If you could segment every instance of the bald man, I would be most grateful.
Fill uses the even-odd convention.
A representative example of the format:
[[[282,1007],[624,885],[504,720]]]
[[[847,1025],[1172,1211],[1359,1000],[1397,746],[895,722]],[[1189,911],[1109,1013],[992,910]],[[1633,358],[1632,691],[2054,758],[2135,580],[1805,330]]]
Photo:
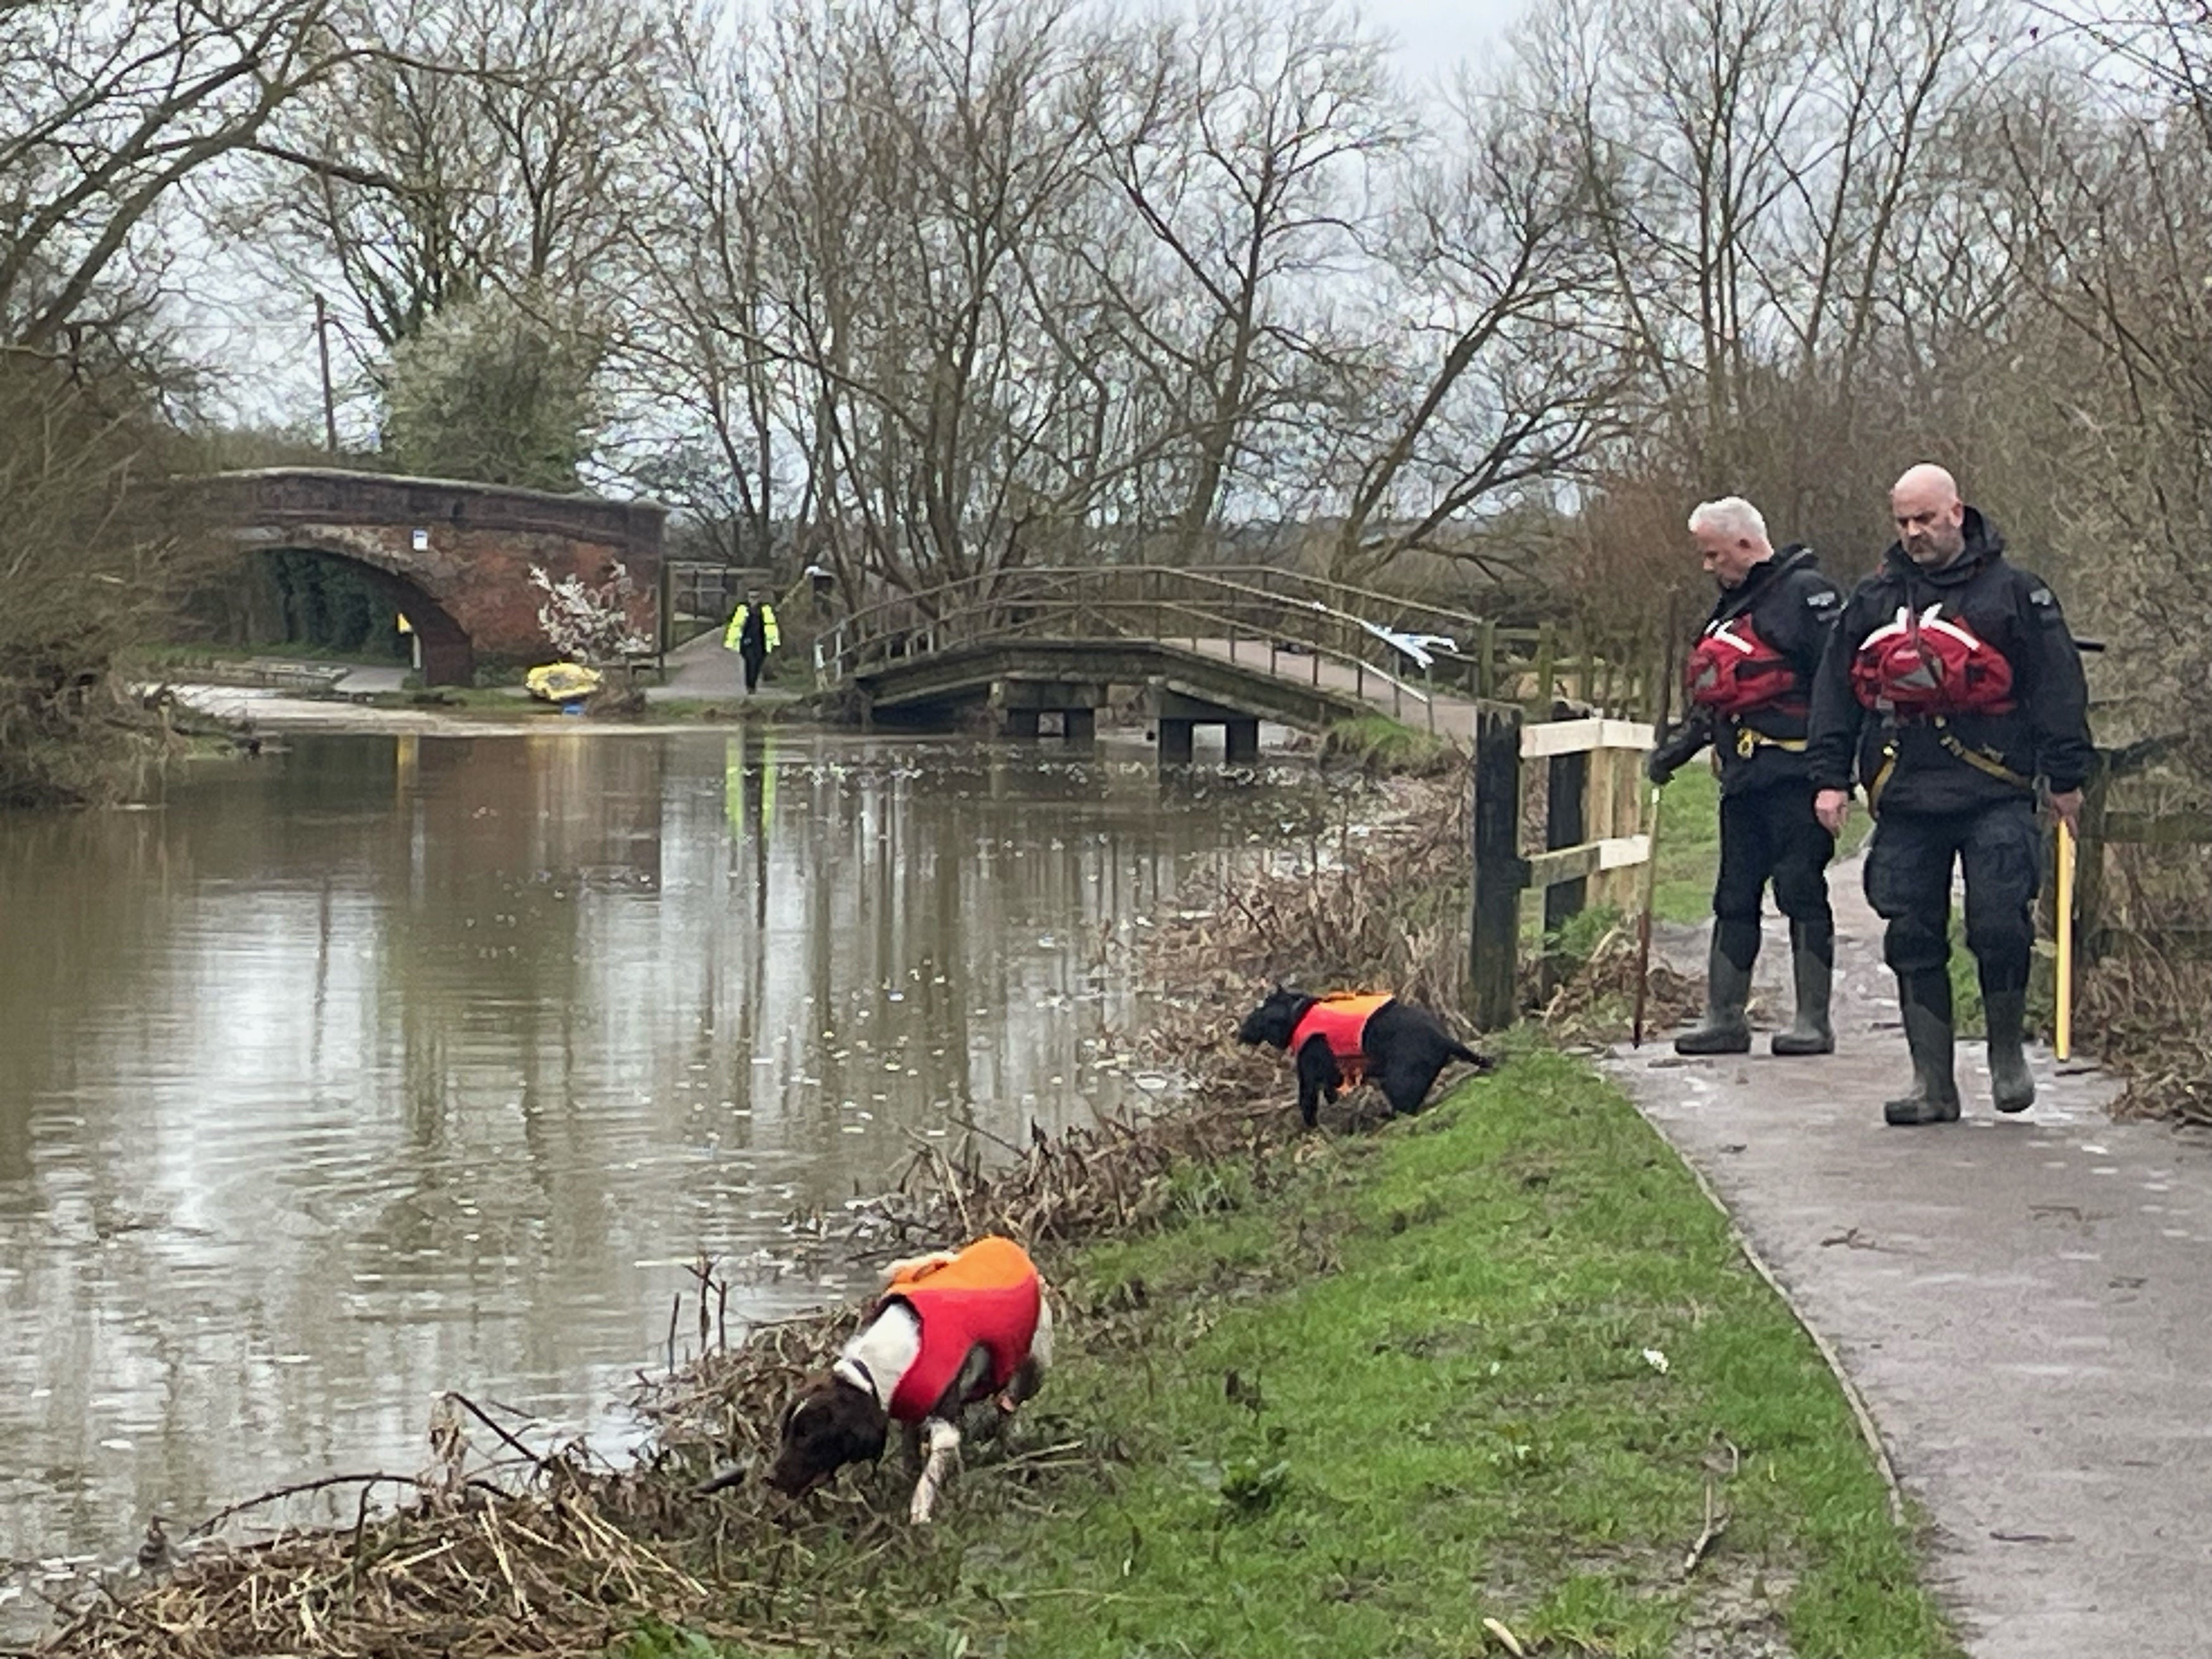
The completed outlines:
[[[2081,788],[2094,762],[2081,661],[2055,597],[2043,580],[2008,562],[1999,530],[1963,500],[1949,472],[1925,464],[1908,470],[1892,489],[1891,507],[1898,536],[1876,573],[1855,590],[1827,646],[1814,686],[1808,752],[1816,817],[1832,832],[1842,826],[1856,780],[1876,822],[1863,873],[1869,902],[1886,920],[1885,957],[1895,974],[1915,1079],[1911,1093],[1885,1103],[1886,1122],[1911,1126],[1957,1121],[1961,1109],[1954,1073],[1948,934],[1953,863],[1963,867],[1966,944],[1977,960],[1985,1013],[1994,1106],[2002,1113],[2025,1111],[2036,1092],[2023,1048],[2026,995],[2043,848],[2036,807],[2039,779],[2058,817],[2077,825]]]

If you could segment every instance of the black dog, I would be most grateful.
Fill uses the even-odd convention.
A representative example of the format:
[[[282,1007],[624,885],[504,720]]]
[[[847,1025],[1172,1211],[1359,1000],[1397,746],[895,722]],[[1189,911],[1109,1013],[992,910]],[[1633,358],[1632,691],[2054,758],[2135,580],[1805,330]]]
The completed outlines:
[[[1316,1127],[1319,1105],[1364,1079],[1376,1083],[1396,1115],[1418,1111],[1444,1066],[1458,1060],[1487,1071],[1492,1062],[1455,1040],[1432,1013],[1389,995],[1316,997],[1279,985],[1240,1024],[1237,1040],[1247,1044],[1267,1043],[1296,1055],[1299,1108],[1306,1127]]]

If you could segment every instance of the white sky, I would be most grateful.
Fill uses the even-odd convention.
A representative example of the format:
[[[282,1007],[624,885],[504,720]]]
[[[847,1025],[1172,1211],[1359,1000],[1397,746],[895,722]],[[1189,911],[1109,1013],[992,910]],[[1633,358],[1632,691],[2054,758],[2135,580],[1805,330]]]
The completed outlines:
[[[1463,58],[1479,62],[1499,46],[1505,32],[1526,9],[1526,0],[1365,0],[1360,12],[1370,23],[1396,37],[1401,74],[1415,83],[1441,83]]]

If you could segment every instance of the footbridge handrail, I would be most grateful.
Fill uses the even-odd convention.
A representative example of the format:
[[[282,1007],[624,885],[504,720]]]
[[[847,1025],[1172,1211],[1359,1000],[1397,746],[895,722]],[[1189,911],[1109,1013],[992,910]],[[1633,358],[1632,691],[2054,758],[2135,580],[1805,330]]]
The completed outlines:
[[[1474,663],[1470,635],[1498,632],[1474,614],[1296,574],[1255,567],[1181,568],[1149,565],[1020,567],[972,575],[876,601],[842,617],[817,644],[817,673],[827,686],[895,662],[969,646],[1036,638],[1131,639],[1204,648],[1225,642],[1230,662],[1257,670],[1264,651],[1269,674],[1283,678],[1285,651],[1310,659],[1310,679],[1318,687],[1325,660],[1352,672],[1356,696],[1365,702],[1370,678],[1401,713],[1407,698],[1428,708],[1433,723],[1434,669],[1438,659]],[[1371,659],[1387,653],[1389,667]]]

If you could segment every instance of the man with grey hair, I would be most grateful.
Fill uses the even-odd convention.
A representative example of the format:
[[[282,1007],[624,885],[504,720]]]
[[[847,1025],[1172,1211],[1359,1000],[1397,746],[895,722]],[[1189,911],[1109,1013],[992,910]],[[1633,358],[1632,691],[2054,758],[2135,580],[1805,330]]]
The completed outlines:
[[[1674,1042],[1683,1054],[1739,1054],[1752,1047],[1747,1007],[1767,885],[1790,925],[1796,1005],[1792,1026],[1771,1038],[1771,1053],[1786,1056],[1829,1053],[1834,1045],[1829,1012],[1834,933],[1825,876],[1835,839],[1815,818],[1804,753],[1809,689],[1840,602],[1838,589],[1819,571],[1812,549],[1795,544],[1776,552],[1759,509],[1740,496],[1701,503],[1689,516],[1688,529],[1721,592],[1686,665],[1687,717],[1656,746],[1647,768],[1653,782],[1662,785],[1700,749],[1711,745],[1720,779],[1721,848],[1704,1018]]]
[[[1818,816],[1830,830],[1841,827],[1855,774],[1876,822],[1863,875],[1869,903],[1886,920],[1885,955],[1895,975],[1915,1080],[1913,1092],[1885,1103],[1885,1121],[1896,1126],[1954,1121],[1961,1115],[1954,1069],[1949,921],[1953,865],[1964,870],[1966,942],[1978,963],[1994,1103],[2000,1112],[2020,1112],[2033,1103],[2036,1088],[2023,1051],[2025,1009],[2043,845],[2036,812],[2037,779],[2045,781],[2053,811],[2072,829],[2094,757],[2081,657],[2049,586],[2007,561],[1998,528],[1963,501],[1951,473],[1924,464],[1906,471],[1891,491],[1898,540],[1846,605],[1816,679],[1808,751]]]

